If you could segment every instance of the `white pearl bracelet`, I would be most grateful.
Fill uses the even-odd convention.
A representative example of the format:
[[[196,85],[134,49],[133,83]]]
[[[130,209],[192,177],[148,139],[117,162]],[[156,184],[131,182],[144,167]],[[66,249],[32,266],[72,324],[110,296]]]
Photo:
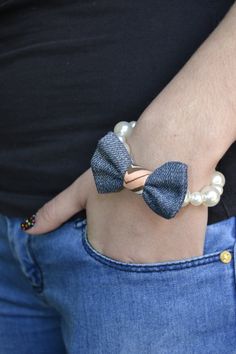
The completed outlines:
[[[221,196],[223,192],[223,188],[225,184],[225,178],[223,174],[219,171],[215,171],[212,176],[210,184],[202,188],[200,191],[191,193],[188,189],[182,207],[184,207],[190,204],[196,206],[204,205],[208,207],[212,207],[218,204]],[[123,143],[127,150],[131,156],[131,151],[130,147],[127,142],[126,138],[130,136],[136,124],[136,121],[127,122],[125,121],[121,121],[116,124],[114,128],[114,132],[122,143]]]

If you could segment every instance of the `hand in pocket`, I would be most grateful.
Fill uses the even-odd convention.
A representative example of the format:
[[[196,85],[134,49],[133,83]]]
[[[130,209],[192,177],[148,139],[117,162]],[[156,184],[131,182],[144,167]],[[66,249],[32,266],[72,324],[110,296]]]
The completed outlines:
[[[101,195],[97,193],[91,170],[90,168],[82,175],[70,186],[40,208],[36,214],[36,222],[33,227],[25,231],[35,236],[55,229],[77,212],[86,208],[88,238],[92,246],[99,252],[113,259],[131,263],[147,263],[160,262],[183,259],[202,255],[204,247],[205,235],[207,224],[208,209],[205,206],[195,207],[191,205],[180,210],[174,218],[168,220],[159,216],[148,207],[141,197],[125,189],[119,192]]]
[[[87,212],[87,236],[92,247],[102,254],[107,256],[112,259],[129,263],[150,263],[161,262],[184,259],[203,255],[208,213],[208,209],[203,206],[197,208],[190,205],[179,212],[175,218],[167,220],[154,213],[144,202],[140,197],[127,190],[123,190],[120,192],[107,195],[98,195],[95,193],[90,195],[86,208]]]

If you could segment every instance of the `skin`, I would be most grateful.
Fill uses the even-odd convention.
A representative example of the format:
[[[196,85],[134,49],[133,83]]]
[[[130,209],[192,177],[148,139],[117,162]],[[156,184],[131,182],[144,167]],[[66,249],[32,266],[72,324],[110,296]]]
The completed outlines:
[[[186,64],[157,97],[152,101],[139,118],[132,135],[128,140],[135,161],[148,169],[153,170],[162,163],[172,160],[178,160],[188,164],[189,187],[191,192],[198,191],[204,186],[209,184],[211,176],[218,162],[236,139],[236,64],[235,58],[236,50],[236,5],[234,5],[222,21]],[[114,259],[134,263],[141,263],[160,262],[183,259],[202,255],[207,224],[208,208],[204,206],[195,207],[190,205],[181,209],[174,218],[167,220],[154,213],[139,196],[125,189],[120,192],[102,195],[97,193],[91,169],[89,169],[67,188],[39,209],[36,215],[36,224],[26,232],[35,236],[55,229],[77,212],[85,208],[87,213],[88,238],[93,247],[102,253]]]

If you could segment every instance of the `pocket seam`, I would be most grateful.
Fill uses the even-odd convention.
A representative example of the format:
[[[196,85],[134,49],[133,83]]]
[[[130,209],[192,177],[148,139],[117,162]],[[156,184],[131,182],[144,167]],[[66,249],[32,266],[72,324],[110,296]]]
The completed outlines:
[[[163,262],[152,263],[148,264],[146,263],[142,264],[134,263],[127,263],[110,258],[98,252],[90,243],[87,237],[87,227],[86,222],[81,226],[83,226],[82,235],[82,244],[87,254],[97,261],[103,264],[111,267],[117,269],[128,272],[137,272],[141,273],[154,272],[160,272],[169,271],[182,270],[209,264],[216,262],[221,262],[219,255],[223,250],[215,252],[210,254],[204,255],[197,257],[175,261]],[[227,249],[223,249],[230,252],[233,258],[234,256],[232,247]]]

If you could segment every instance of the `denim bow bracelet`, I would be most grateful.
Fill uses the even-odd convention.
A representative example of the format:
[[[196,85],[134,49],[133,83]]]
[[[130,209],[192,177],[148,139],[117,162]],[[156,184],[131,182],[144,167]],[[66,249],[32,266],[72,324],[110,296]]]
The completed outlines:
[[[143,186],[141,195],[148,206],[156,213],[164,218],[169,219],[175,216],[180,209],[184,201],[188,186],[187,165],[178,161],[168,161],[157,168],[147,176],[145,178],[145,182]],[[91,167],[98,193],[106,193],[117,192],[123,189],[125,184],[124,181],[126,175],[133,171],[138,170],[135,166],[127,150],[124,145],[119,139],[116,134],[110,131],[98,141],[96,149],[91,160]],[[142,171],[148,171],[141,168]]]

